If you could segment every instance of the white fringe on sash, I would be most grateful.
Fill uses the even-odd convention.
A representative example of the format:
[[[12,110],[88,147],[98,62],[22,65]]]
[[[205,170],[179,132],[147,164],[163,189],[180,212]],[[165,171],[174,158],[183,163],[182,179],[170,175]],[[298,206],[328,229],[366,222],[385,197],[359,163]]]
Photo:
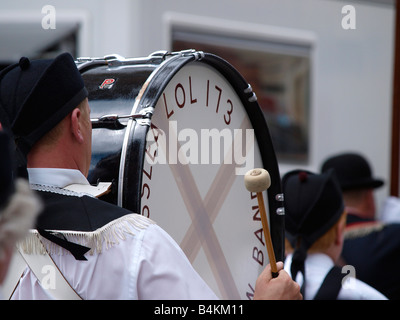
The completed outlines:
[[[92,248],[87,252],[91,255],[96,254],[100,254],[101,252],[119,244],[120,241],[124,241],[128,235],[135,235],[135,233],[146,228],[155,222],[139,214],[128,214],[117,219],[92,232],[69,231],[47,230],[64,236],[68,241]],[[70,254],[70,252],[54,243],[40,236],[37,230],[30,230],[28,236],[17,244],[18,248],[27,254],[45,254],[44,247],[48,252],[50,254],[59,255]],[[44,243],[42,246],[40,242]]]

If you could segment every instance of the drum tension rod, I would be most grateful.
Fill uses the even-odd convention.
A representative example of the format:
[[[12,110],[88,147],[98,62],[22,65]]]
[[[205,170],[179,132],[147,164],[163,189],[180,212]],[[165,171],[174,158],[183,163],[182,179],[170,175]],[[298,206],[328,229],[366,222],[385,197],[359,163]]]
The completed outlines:
[[[104,115],[98,118],[91,118],[92,128],[104,128],[118,130],[122,129],[127,126],[119,121],[121,119],[149,119],[153,113],[154,109],[155,108],[149,107],[141,110],[139,113],[128,115],[118,115],[116,114]]]

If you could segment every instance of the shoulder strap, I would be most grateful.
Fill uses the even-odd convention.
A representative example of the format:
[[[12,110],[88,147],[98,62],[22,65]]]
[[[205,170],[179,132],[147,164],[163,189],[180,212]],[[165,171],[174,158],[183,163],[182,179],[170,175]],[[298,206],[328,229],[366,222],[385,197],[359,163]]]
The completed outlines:
[[[41,246],[42,244],[44,254],[39,253],[35,254],[29,254],[20,249],[15,251],[10,267],[12,267],[14,272],[7,274],[5,285],[3,288],[3,292],[4,296],[10,299],[18,285],[21,278],[26,267],[29,267],[38,280],[44,290],[52,297],[57,300],[83,300],[70,285],[53,260],[43,245],[40,240]]]
[[[314,300],[336,300],[342,286],[342,280],[345,274],[342,274],[340,267],[334,265],[327,274],[322,284],[314,298]]]
[[[5,278],[3,283],[1,287],[3,298],[10,299],[18,285],[21,277],[22,277],[27,266],[25,262],[17,249],[15,249],[13,253],[9,267]]]
[[[44,290],[52,297],[57,300],[82,300],[82,299],[71,286],[68,282],[55,263],[47,251],[43,254],[25,254],[21,249],[19,252],[31,270],[35,275]],[[49,276],[52,275],[53,277]]]

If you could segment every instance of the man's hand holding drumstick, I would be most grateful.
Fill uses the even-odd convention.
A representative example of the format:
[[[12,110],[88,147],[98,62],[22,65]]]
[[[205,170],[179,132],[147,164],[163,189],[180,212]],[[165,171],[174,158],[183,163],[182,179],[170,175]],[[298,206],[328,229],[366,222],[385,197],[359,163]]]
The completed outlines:
[[[271,183],[270,176],[267,170],[263,169],[252,169],[246,173],[244,179],[246,188],[251,192],[256,192],[257,196],[265,240],[270,263],[267,266],[257,279],[254,297],[254,300],[293,299],[302,299],[302,295],[300,292],[300,286],[295,282],[291,278],[283,269],[283,262],[276,263],[266,212],[262,192],[268,189]]]
[[[257,279],[255,289],[253,300],[302,300],[303,298],[300,292],[300,287],[290,276],[283,268],[284,264],[280,261],[276,263],[278,275],[276,278],[272,278],[271,267],[269,263]]]

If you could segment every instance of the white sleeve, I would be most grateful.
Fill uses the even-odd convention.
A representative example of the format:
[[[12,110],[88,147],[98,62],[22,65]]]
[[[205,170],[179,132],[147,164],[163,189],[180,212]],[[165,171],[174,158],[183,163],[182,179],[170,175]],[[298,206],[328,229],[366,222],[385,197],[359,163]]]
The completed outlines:
[[[194,269],[182,250],[178,245],[163,229],[156,225],[151,225],[145,233],[142,244],[139,261],[139,266],[137,282],[138,299],[151,300],[157,299],[164,300],[172,299],[176,300],[181,299],[205,299],[209,300],[218,298]]]
[[[343,284],[342,282],[342,287],[338,299],[347,300],[386,300],[388,298],[374,288],[356,278],[347,278]]]

